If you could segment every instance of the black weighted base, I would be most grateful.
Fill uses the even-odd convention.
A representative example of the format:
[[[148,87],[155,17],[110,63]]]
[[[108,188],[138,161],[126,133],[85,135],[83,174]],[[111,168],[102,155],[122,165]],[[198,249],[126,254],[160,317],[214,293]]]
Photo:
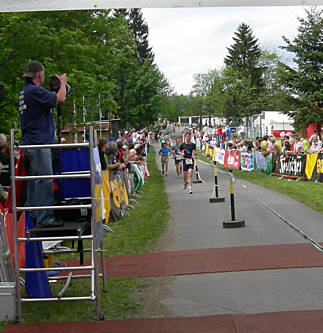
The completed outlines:
[[[243,220],[226,220],[228,221],[223,221],[223,228],[238,228],[245,227],[245,221]]]
[[[212,203],[225,202],[225,198],[223,197],[211,197],[213,198],[209,198],[209,203]]]

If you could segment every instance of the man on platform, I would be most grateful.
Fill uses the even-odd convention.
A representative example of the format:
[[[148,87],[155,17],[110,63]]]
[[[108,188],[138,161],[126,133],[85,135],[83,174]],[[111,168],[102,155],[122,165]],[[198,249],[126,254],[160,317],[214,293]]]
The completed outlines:
[[[53,144],[55,141],[55,125],[51,110],[59,103],[64,102],[66,94],[66,86],[67,80],[65,74],[57,77],[60,81],[60,87],[57,93],[48,91],[42,87],[45,80],[44,68],[40,62],[36,61],[29,61],[24,68],[23,76],[25,80],[24,86],[19,94],[18,101],[18,109],[20,117],[20,125],[22,133],[21,145],[36,145]],[[25,206],[50,206],[54,205],[54,197],[52,179],[47,180],[42,180],[28,181],[27,188],[27,198]],[[42,175],[52,175],[52,156],[50,148],[43,148],[39,149],[25,149],[24,155],[28,163],[29,175],[35,176]],[[31,217],[35,220],[37,227],[56,227],[61,226],[63,222],[55,219],[52,210],[37,210],[31,212]]]

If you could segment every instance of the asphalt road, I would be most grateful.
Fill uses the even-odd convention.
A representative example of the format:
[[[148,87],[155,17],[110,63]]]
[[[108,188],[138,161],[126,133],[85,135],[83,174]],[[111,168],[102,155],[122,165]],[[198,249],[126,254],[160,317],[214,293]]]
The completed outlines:
[[[225,220],[230,220],[229,183],[229,178],[227,174],[219,173],[219,196],[225,196],[225,203],[209,203],[209,199],[212,195],[214,181],[213,166],[209,166],[199,163],[199,171],[204,183],[198,184],[193,184],[193,195],[188,194],[183,189],[183,180],[177,177],[175,171],[174,161],[170,159],[168,177],[163,176],[169,197],[170,211],[173,222],[173,241],[163,250],[168,251],[231,247],[306,243],[306,241],[261,203],[256,199],[261,199],[281,215],[311,237],[318,242],[323,241],[323,216],[307,207],[289,198],[256,185],[242,181],[248,190],[241,186],[239,182],[235,182],[236,219],[244,219],[247,227],[236,229],[224,229],[221,224]],[[321,279],[323,268],[307,268],[257,271],[234,272],[211,274],[200,274],[175,277],[167,286],[170,292],[161,302],[169,310],[176,316],[194,316],[230,313],[255,313],[298,310],[323,309],[323,293],[321,293]],[[256,247],[250,255],[250,260],[257,255]],[[158,151],[158,145],[156,145],[156,155]],[[161,160],[156,156],[157,163]]]

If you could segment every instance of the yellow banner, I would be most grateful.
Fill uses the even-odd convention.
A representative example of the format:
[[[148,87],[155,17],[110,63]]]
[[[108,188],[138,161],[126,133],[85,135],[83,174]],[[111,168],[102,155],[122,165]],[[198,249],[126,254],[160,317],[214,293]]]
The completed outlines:
[[[319,154],[313,153],[311,154],[307,154],[306,159],[306,163],[305,172],[307,179],[311,179],[312,177],[313,172],[315,167],[318,155]]]
[[[214,146],[213,152],[212,161],[215,161],[216,149]]]
[[[108,170],[106,171],[102,171],[102,185],[104,202],[105,214],[105,223],[108,224],[109,220],[110,210],[111,212],[110,196],[111,188],[110,190],[109,179],[109,172]]]
[[[205,156],[208,156],[208,152],[209,146],[207,143],[205,146],[205,153],[204,151]]]

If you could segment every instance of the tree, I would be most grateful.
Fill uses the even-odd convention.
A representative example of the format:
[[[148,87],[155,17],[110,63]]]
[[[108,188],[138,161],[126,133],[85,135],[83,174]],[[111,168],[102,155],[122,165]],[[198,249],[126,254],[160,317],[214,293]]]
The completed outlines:
[[[67,73],[68,81],[72,88],[70,95],[65,101],[62,116],[62,124],[74,122],[79,126],[83,121],[82,112],[84,106],[86,110],[86,121],[98,120],[99,108],[106,118],[119,117],[122,123],[132,127],[132,120],[139,126],[138,118],[147,121],[151,118],[155,118],[159,111],[161,94],[164,94],[165,80],[157,67],[148,60],[144,62],[139,62],[137,42],[127,20],[123,17],[113,17],[110,11],[100,10],[96,11],[80,11],[25,13],[0,13],[0,84],[5,84],[5,99],[0,102],[0,131],[7,133],[12,126],[18,128],[17,96],[23,85],[23,81],[21,75],[25,64],[29,59],[38,60],[44,64],[47,84],[50,74]],[[139,111],[145,113],[142,117],[137,115]],[[145,85],[140,79],[145,77]],[[74,105],[76,110],[76,115],[74,115]]]
[[[139,63],[142,64],[145,62],[149,62],[151,65],[154,61],[154,55],[152,49],[149,45],[148,37],[149,35],[149,29],[147,24],[144,19],[142,14],[141,9],[129,9],[131,10],[123,9],[118,9],[114,10],[114,17],[122,17],[126,19],[128,23],[129,27],[133,34],[137,47],[136,53]]]
[[[279,75],[281,83],[287,94],[287,101],[290,107],[284,111],[295,120],[295,128],[303,128],[312,123],[323,123],[323,112],[322,108],[323,94],[323,73],[322,69],[323,57],[323,34],[322,36],[323,24],[322,9],[311,8],[310,10],[305,9],[307,16],[306,18],[298,18],[300,24],[298,28],[298,35],[291,41],[283,36],[286,45],[281,48],[293,53],[294,57],[293,60],[295,64],[292,67],[286,64],[280,63],[280,68]]]
[[[224,62],[226,66],[230,66],[235,70],[237,70],[241,77],[250,77],[252,86],[261,88],[263,85],[262,76],[263,72],[263,68],[259,67],[259,61],[261,54],[261,50],[258,44],[258,40],[252,35],[252,30],[247,24],[243,23],[239,25],[239,26],[235,34],[236,37],[233,36],[234,44],[227,48],[229,54],[224,58]]]
[[[231,67],[227,67],[222,71],[223,97],[225,106],[224,107],[224,115],[226,118],[228,123],[234,120],[239,120],[244,117],[248,117],[258,113],[262,110],[264,97],[252,83],[250,76],[241,77],[239,72]]]
[[[219,71],[215,70],[211,70],[206,73],[199,73],[194,75],[195,82],[191,94],[200,100],[201,107],[201,111],[204,110],[203,112],[210,117],[213,115],[217,115],[219,116],[223,115],[223,108],[224,104],[222,90],[221,75]]]
[[[264,86],[264,110],[273,110],[280,111],[287,107],[286,100],[286,92],[282,87],[280,82],[278,73],[279,71],[279,63],[282,62],[282,56],[275,52],[271,51],[263,50],[259,62],[261,67],[264,68],[263,78]]]
[[[258,113],[263,109],[264,101],[264,83],[263,76],[265,68],[260,66],[260,59],[262,52],[258,44],[258,40],[253,36],[251,28],[246,24],[242,22],[239,26],[233,38],[234,44],[228,48],[229,54],[225,57],[224,62],[226,66],[222,73],[223,85],[223,91],[225,98],[225,113],[227,120],[239,119],[243,117],[248,117]]]

